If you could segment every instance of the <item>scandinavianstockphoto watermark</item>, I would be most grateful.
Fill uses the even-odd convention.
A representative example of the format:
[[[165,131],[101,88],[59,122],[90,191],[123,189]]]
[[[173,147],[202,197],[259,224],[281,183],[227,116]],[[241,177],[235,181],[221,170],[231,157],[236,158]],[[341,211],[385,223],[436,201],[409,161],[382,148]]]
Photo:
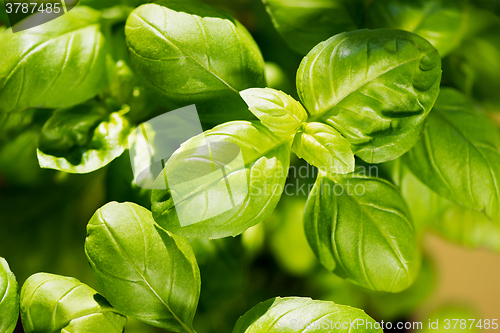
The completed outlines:
[[[365,194],[366,190],[365,185],[355,178],[360,177],[373,177],[378,178],[379,174],[379,167],[375,165],[365,166],[359,166],[353,173],[348,176],[336,173],[333,167],[328,170],[319,169],[309,164],[299,166],[291,166],[287,168],[278,167],[271,170],[253,170],[253,180],[250,181],[250,195],[254,195],[258,196],[272,193],[293,196],[313,194],[330,195],[340,196],[344,195],[355,196],[361,196]],[[318,187],[315,182],[306,182],[303,180],[313,180],[317,178],[320,173],[333,179],[342,179],[342,182],[327,182],[324,179]],[[286,177],[288,181],[283,185],[279,184],[275,184],[271,187],[265,186],[263,179],[277,178]]]
[[[326,332],[330,332],[340,330],[347,330],[350,332],[355,332],[358,330],[362,332],[369,330],[390,330],[394,329],[403,330],[414,330],[414,331],[423,329],[423,322],[388,322],[382,321],[378,322],[371,320],[358,318],[356,319],[351,319],[343,321],[334,321],[326,319],[310,322],[305,322],[295,319],[291,319],[285,326],[289,329],[300,331],[313,329],[318,330],[323,330]]]

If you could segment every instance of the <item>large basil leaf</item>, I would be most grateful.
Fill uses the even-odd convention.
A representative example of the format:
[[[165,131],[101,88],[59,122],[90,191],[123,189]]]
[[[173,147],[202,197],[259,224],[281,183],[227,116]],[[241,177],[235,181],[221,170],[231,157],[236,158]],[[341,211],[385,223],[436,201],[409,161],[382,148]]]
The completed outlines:
[[[414,229],[408,209],[398,190],[391,184],[379,178],[360,177],[354,174],[334,181],[320,174],[306,204],[304,221],[307,238],[316,255],[324,266],[338,275],[364,288],[377,291],[398,292],[404,290],[412,284],[419,270],[420,261]]]
[[[0,257],[0,328],[0,332],[5,333],[12,333],[14,330],[17,324],[19,313],[18,283],[13,273],[12,273],[6,260]]]
[[[308,116],[302,105],[290,96],[280,91],[268,88],[252,88],[241,92],[240,94],[248,106],[250,111],[267,127],[274,133],[281,136],[287,136],[294,135],[302,124],[306,121]]]
[[[310,0],[306,1],[298,0],[263,0],[267,10],[271,17],[274,25],[278,31],[282,36],[290,48],[299,53],[304,55],[311,50],[314,46],[336,34],[360,28],[364,20],[364,5],[362,0]]]
[[[239,121],[226,123],[193,138],[184,143],[169,159],[162,173],[157,178],[152,195],[152,209],[155,220],[166,229],[176,234],[188,237],[217,238],[237,235],[254,225],[260,222],[274,210],[281,196],[288,172],[291,142],[292,138],[281,138],[274,135],[260,122]]]
[[[88,173],[103,167],[122,154],[128,146],[128,136],[132,127],[124,116],[125,111],[108,114],[104,108],[93,105],[83,104],[72,108],[57,110],[45,124],[42,129],[39,140],[38,159],[41,167],[58,170],[70,173]]]
[[[21,315],[24,331],[28,333],[50,333],[54,332],[69,333],[103,332],[122,333],[126,322],[126,317],[121,314],[110,305],[107,300],[91,288],[74,278],[66,277],[45,273],[37,273],[26,280],[22,288],[20,297],[21,309]]]
[[[18,33],[10,33],[0,34],[0,52],[2,59],[0,66],[0,112],[20,111],[31,107],[46,108],[68,107],[85,101],[91,98],[101,91],[106,85],[108,80],[107,61],[109,54],[107,49],[106,36],[101,25],[101,18],[100,13],[86,7],[77,7],[58,19]]]
[[[380,29],[376,30],[361,30],[337,35],[315,47],[303,60],[297,73],[297,85],[300,98],[311,116],[311,121],[325,122],[336,129],[351,142],[354,153],[368,163],[378,163],[397,158],[410,149],[418,139],[423,121],[432,107],[438,95],[441,75],[441,63],[438,53],[430,43],[413,33],[397,30]]]
[[[257,333],[266,332],[270,333],[293,332],[342,332],[346,333],[351,332],[373,332],[382,333],[383,331],[380,326],[376,329],[375,321],[371,318],[362,310],[343,305],[339,305],[332,302],[313,300],[309,298],[292,297],[282,298],[278,297],[270,299],[255,306],[239,319],[234,328],[233,333]]]
[[[379,0],[374,2],[369,11],[369,19],[371,24],[377,28],[388,28],[405,30],[415,33],[428,40],[439,52],[442,58],[444,57],[460,44],[462,38],[463,38],[468,18],[468,13],[463,3],[459,1],[449,0],[419,0],[415,1],[401,0]]]
[[[415,175],[425,184],[437,193],[457,203],[476,210],[483,211],[489,216],[493,217],[499,215],[500,207],[500,136],[496,127],[490,120],[480,114],[466,98],[458,92],[450,89],[442,90],[435,107],[428,118],[427,126],[421,139],[405,157],[405,161]]]
[[[312,122],[305,125],[296,135],[293,144],[293,151],[301,158],[305,159],[307,162],[328,174],[346,174],[354,171],[355,165],[354,155],[351,149],[351,144],[335,129],[325,124]]]
[[[200,278],[198,266],[191,247],[186,239],[171,234],[156,225],[150,211],[136,204],[111,202],[99,209],[89,221],[85,246],[85,250],[95,276],[104,294],[113,306],[125,314],[154,326],[177,332],[193,332],[192,323],[198,302],[200,291]]]
[[[127,21],[126,28],[126,37],[130,55],[130,60],[137,74],[158,91],[172,104],[178,107],[193,104],[197,105],[202,121],[217,124],[229,120],[252,119],[252,115],[239,95],[239,91],[252,87],[265,86],[263,58],[257,45],[247,30],[235,19],[206,5],[190,0],[165,0],[155,4],[149,4],[141,6],[132,12]]]

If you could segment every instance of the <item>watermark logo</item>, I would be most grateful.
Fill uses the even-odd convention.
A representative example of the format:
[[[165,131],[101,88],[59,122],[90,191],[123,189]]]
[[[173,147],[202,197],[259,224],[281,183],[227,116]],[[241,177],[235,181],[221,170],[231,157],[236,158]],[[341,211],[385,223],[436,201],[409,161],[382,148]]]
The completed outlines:
[[[78,4],[79,0],[9,0],[3,0],[8,18],[13,32],[18,32],[35,27],[42,24],[53,20],[65,14],[74,8]]]
[[[249,191],[245,165],[240,147],[236,144],[227,142],[211,142],[204,135],[195,105],[186,107],[166,113],[142,124],[134,130],[131,136],[130,155],[134,176],[134,181],[139,187],[151,189],[168,189],[176,208],[180,226],[185,227],[218,216],[235,208],[243,203]],[[179,149],[181,144],[196,136],[195,144],[183,149]],[[217,202],[210,202],[211,198],[217,198]],[[196,200],[185,200],[194,196]]]

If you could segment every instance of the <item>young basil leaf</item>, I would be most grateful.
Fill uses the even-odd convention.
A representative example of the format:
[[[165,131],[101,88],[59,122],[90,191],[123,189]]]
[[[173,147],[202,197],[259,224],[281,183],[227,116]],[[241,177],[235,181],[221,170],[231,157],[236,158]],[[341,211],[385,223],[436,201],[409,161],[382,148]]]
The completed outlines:
[[[111,304],[124,314],[157,327],[176,332],[193,332],[192,323],[198,302],[200,291],[200,278],[198,266],[191,247],[186,239],[171,234],[156,225],[150,211],[136,204],[111,202],[100,208],[91,219],[87,227],[87,237],[85,243],[85,250],[95,276],[104,294],[109,300]]]
[[[351,145],[338,131],[327,125],[320,123],[313,122],[305,125],[296,135],[292,147],[297,156],[304,159],[310,164],[325,172],[329,175],[334,174],[346,174],[354,171],[355,165],[354,155],[351,149]]]
[[[247,104],[251,112],[273,133],[280,136],[287,136],[294,135],[302,124],[307,120],[307,113],[299,102],[283,92],[268,88],[250,88],[239,93]]]
[[[243,25],[230,16],[211,7],[191,0],[167,0],[141,6],[132,12],[127,21],[126,28],[126,37],[132,65],[138,76],[143,78],[166,98],[169,102],[179,106],[197,104],[201,119],[205,122],[220,123],[224,121],[240,119],[252,119],[247,107],[239,95],[239,91],[252,87],[265,86],[264,69],[264,62],[258,46]]]
[[[155,182],[155,189],[152,194],[152,207],[154,219],[162,226],[173,233],[188,237],[219,238],[238,235],[260,222],[274,210],[281,196],[288,172],[290,155],[291,137],[286,139],[275,136],[260,122],[239,121],[222,124],[185,142],[172,156]]]
[[[5,333],[12,333],[16,327],[19,315],[19,308],[18,285],[15,275],[12,273],[6,260],[0,257],[0,328],[0,332]]]
[[[421,139],[409,153],[404,157],[406,163],[414,174],[426,185],[437,193],[452,201],[470,208],[485,212],[490,217],[498,216],[500,211],[500,136],[496,127],[490,120],[480,114],[462,94],[452,89],[446,89],[441,92],[436,105],[428,118],[427,126]]]
[[[24,331],[28,333],[49,333],[54,332],[69,333],[103,332],[122,333],[127,319],[110,305],[107,300],[91,288],[74,278],[61,276],[45,273],[37,273],[26,280],[22,288],[20,297],[21,309],[21,315]]]
[[[386,29],[360,30],[337,35],[315,47],[303,60],[297,73],[297,85],[300,98],[311,116],[311,121],[325,122],[336,129],[351,142],[354,153],[368,163],[379,163],[397,158],[410,149],[418,139],[423,122],[438,96],[441,73],[441,62],[438,53],[431,44],[421,37],[409,32]]]
[[[398,190],[388,182],[378,178],[361,177],[354,174],[334,181],[320,174],[309,197],[305,212],[304,225],[309,243],[322,264],[336,274],[362,287],[376,291],[400,292],[412,284],[419,270],[420,261],[415,234],[407,206]]]
[[[374,2],[369,11],[369,20],[372,25],[377,28],[388,28],[405,30],[412,32],[428,40],[439,52],[443,58],[459,45],[464,35],[466,24],[468,17],[465,5],[459,1],[449,0],[419,0],[415,1],[395,0],[383,0]]]
[[[52,116],[43,126],[39,141],[38,160],[41,167],[58,170],[70,173],[88,173],[103,167],[122,154],[128,146],[128,136],[132,127],[123,115],[123,111],[107,114],[106,110],[97,106],[83,104],[72,108],[56,110]]]
[[[312,333],[329,331],[330,332],[358,332],[381,333],[384,331],[380,327],[376,328],[375,321],[371,318],[362,310],[342,305],[338,305],[333,302],[313,300],[309,298],[295,297],[288,297],[284,298],[276,297],[268,300],[257,305],[250,310],[238,320],[234,328],[233,333],[257,333],[266,332],[270,333],[291,332],[303,332],[307,331]]]
[[[364,20],[364,5],[362,0],[310,0],[306,1],[296,0],[263,0],[267,10],[272,19],[274,25],[290,48],[303,55],[307,54],[314,46],[336,34],[360,28]]]
[[[101,21],[100,13],[86,7],[77,7],[55,20],[21,32],[0,34],[0,52],[3,56],[0,66],[0,112],[20,111],[31,107],[46,108],[68,107],[85,101],[93,97],[105,87],[108,81],[107,62],[109,55]]]

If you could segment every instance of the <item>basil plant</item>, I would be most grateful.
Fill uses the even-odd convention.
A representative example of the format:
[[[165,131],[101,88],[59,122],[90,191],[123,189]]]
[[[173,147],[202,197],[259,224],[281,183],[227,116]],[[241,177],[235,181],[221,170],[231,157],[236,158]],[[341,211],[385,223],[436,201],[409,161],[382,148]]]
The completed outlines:
[[[205,332],[202,315],[213,310],[234,308],[241,312],[226,329],[235,333],[309,331],[384,332],[375,319],[409,314],[422,300],[433,280],[433,271],[420,247],[421,234],[429,229],[460,245],[500,250],[500,146],[498,90],[500,73],[498,29],[500,18],[473,1],[421,0],[416,1],[280,0],[255,0],[259,19],[248,18],[238,4],[228,1],[162,0],[152,2],[136,0],[83,1],[54,20],[17,32],[18,26],[7,28],[10,11],[0,14],[0,88],[0,176],[20,186],[68,186],[76,179],[96,179],[95,196],[73,207],[95,211],[87,225],[84,251],[95,279],[85,284],[76,278],[48,273],[31,273],[18,293],[16,279],[4,259],[0,259],[0,332],[12,333],[20,316],[25,333],[122,332],[138,322],[168,331],[186,333]],[[219,291],[231,289],[245,271],[241,267],[260,252],[271,228],[270,250],[284,263],[305,260],[296,275],[319,263],[314,279],[324,274],[329,289],[336,287],[350,297],[326,300],[298,297],[253,291],[240,309]],[[315,171],[299,210],[284,213],[292,171],[301,162]],[[278,249],[290,236],[297,249],[297,259]],[[253,255],[231,259],[241,250]],[[266,36],[275,27],[278,38]],[[238,294],[238,284],[230,294]]]

